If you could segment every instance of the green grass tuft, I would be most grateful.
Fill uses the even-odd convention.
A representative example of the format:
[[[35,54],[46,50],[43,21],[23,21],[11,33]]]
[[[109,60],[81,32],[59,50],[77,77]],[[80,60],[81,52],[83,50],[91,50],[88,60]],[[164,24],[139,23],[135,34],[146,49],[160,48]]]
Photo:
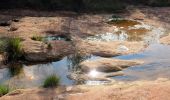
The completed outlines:
[[[39,36],[35,36],[31,37],[32,40],[37,41],[43,41],[44,40],[43,37]]]
[[[21,39],[19,38],[11,38],[10,40],[9,38],[6,49],[7,55],[7,60],[10,61],[14,61],[18,60],[23,56],[23,52],[21,46]]]
[[[48,43],[47,47],[50,51],[52,48],[52,44],[50,43]]]
[[[9,87],[4,85],[0,85],[0,96],[2,96],[8,93],[9,91]]]
[[[55,75],[50,75],[49,78],[48,76],[44,82],[43,87],[47,88],[50,87],[57,87],[59,84],[60,78]]]

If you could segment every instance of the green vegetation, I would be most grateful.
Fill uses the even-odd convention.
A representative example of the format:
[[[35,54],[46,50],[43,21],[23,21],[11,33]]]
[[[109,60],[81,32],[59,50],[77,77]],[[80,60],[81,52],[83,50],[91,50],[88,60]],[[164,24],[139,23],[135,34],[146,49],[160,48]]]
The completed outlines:
[[[20,60],[23,56],[23,52],[21,46],[21,39],[19,38],[12,38],[8,39],[8,41],[7,46],[5,51],[7,52],[7,60],[10,61],[15,61]]]
[[[19,38],[13,37],[15,38],[10,38],[2,37],[4,38],[0,38],[0,53],[5,53],[5,58],[7,59],[4,59],[8,62],[15,61],[22,59],[23,55],[23,53],[21,45],[21,39]]]
[[[6,48],[7,42],[8,39],[6,38],[0,38],[0,53],[4,53]]]
[[[49,78],[48,76],[44,82],[43,87],[47,88],[50,87],[57,87],[59,84],[60,78],[55,75],[50,75]]]
[[[49,50],[53,48],[52,47],[51,43],[48,43],[47,47]]]
[[[4,85],[0,85],[0,96],[2,96],[8,93],[9,91],[9,87]]]
[[[43,37],[39,36],[35,36],[31,37],[32,40],[39,41],[43,41],[44,40]]]

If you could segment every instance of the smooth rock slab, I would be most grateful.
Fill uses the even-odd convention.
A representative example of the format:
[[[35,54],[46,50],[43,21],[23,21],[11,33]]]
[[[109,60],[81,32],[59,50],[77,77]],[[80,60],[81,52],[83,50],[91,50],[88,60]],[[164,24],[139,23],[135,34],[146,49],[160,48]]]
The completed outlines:
[[[60,59],[63,57],[68,55],[74,52],[74,49],[72,47],[71,43],[70,43],[63,41],[54,41],[50,42],[50,43],[52,47],[50,48],[48,48],[47,44],[43,43],[44,42],[29,40],[27,40],[22,43],[24,52],[24,57],[25,55],[26,60],[34,62],[45,61],[49,61],[53,60]]]
[[[111,72],[120,71],[128,67],[142,64],[143,63],[142,61],[132,60],[122,60],[116,59],[106,58],[102,58],[100,59],[99,59],[91,61],[87,60],[81,63],[80,63],[79,67],[80,65],[82,69],[82,71],[87,72],[91,71],[92,70],[96,70],[102,72]]]
[[[97,56],[106,57],[110,57],[122,55],[128,54],[132,54],[137,53],[144,50],[146,48],[146,44],[145,46],[144,42],[135,42],[121,41],[117,41],[103,42],[89,41],[81,40],[82,39],[74,41],[76,42],[76,48],[81,52],[87,54],[92,54]]]
[[[160,39],[160,41],[163,45],[164,44],[170,45],[170,33],[169,35]]]

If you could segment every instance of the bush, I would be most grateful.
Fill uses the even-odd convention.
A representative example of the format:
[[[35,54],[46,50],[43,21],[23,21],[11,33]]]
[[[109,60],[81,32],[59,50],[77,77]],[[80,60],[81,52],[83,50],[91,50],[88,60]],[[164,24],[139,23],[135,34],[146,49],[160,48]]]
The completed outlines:
[[[7,60],[10,61],[14,61],[22,59],[20,58],[23,57],[23,52],[21,46],[21,39],[19,38],[11,38],[10,40],[9,38],[6,49],[7,55]]]
[[[43,87],[47,88],[50,87],[57,87],[59,85],[59,81],[60,81],[59,77],[56,76],[56,75],[52,75],[48,77],[47,77],[45,81],[44,82]]]
[[[9,91],[9,87],[4,85],[0,85],[0,96],[2,96],[8,93]]]
[[[43,37],[39,36],[33,36],[31,39],[35,41],[43,41]]]

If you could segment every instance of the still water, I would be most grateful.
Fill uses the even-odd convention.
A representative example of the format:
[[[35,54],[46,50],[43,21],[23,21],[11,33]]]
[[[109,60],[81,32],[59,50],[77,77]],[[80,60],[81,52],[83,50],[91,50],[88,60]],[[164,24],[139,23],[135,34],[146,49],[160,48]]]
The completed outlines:
[[[131,60],[135,59],[142,60],[145,62],[143,65],[135,66],[130,67],[124,70],[123,70],[125,74],[124,76],[120,76],[112,77],[112,79],[123,81],[147,80],[154,80],[158,78],[170,78],[170,46],[166,45],[159,44],[159,40],[160,36],[165,32],[162,28],[156,28],[152,26],[148,25],[145,24],[141,22],[129,21],[118,22],[114,23],[114,22],[108,24],[115,26],[115,30],[111,33],[107,33],[101,34],[94,36],[87,37],[86,40],[93,41],[113,41],[117,40],[124,41],[144,41],[149,44],[149,47],[145,49],[146,50],[136,54],[135,54],[112,57],[115,58],[122,59]],[[102,58],[103,57],[92,56],[94,55],[88,56],[72,55],[66,57],[59,61],[52,62],[44,64],[36,64],[32,65],[18,64],[10,65],[13,67],[8,68],[0,69],[0,83],[2,84],[6,84],[13,88],[22,88],[37,87],[42,86],[43,81],[51,74],[55,74],[60,77],[60,84],[63,85],[73,85],[80,84],[75,81],[68,78],[68,75],[75,72],[79,71],[80,69],[77,65],[81,62],[85,60],[93,60]],[[63,36],[49,36],[51,37],[46,37],[47,41],[58,40],[70,40]]]

